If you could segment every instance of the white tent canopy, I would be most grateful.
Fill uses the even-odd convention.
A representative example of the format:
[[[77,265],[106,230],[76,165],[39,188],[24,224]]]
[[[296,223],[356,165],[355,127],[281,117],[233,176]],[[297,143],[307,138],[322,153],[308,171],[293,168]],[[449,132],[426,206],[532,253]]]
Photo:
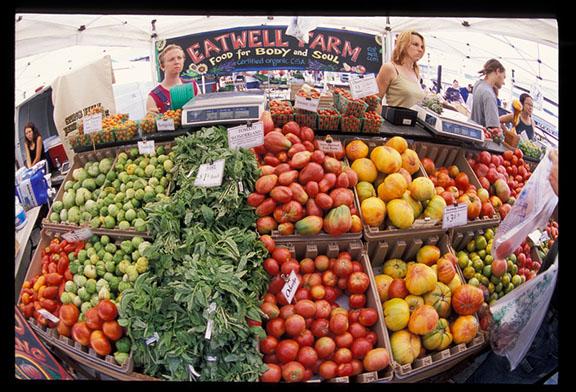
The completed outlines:
[[[558,27],[555,19],[434,17],[359,17],[329,17],[305,16],[319,27],[335,28],[386,35],[388,28],[392,34],[407,30],[416,30],[425,36],[428,55],[420,62],[431,67],[443,66],[447,74],[460,74],[463,81],[476,77],[484,62],[490,58],[498,58],[507,69],[507,88],[512,85],[511,69],[514,69],[514,83],[528,90],[537,82],[546,97],[558,103]],[[37,14],[23,13],[16,15],[15,34],[16,76],[16,89],[25,82],[30,83],[32,76],[23,71],[29,62],[42,61],[55,57],[55,51],[73,47],[125,47],[135,51],[134,56],[151,55],[153,36],[159,39],[166,39],[200,32],[245,26],[274,25],[289,25],[294,17],[282,16],[135,15],[57,14]],[[59,68],[54,66],[51,72],[57,72]],[[60,71],[66,72],[67,67]]]
[[[288,16],[203,16],[105,15],[67,15],[39,14],[17,14],[16,19],[16,59],[68,46],[83,45],[149,47],[152,34],[156,33],[159,39],[165,39],[200,32],[240,26],[265,25],[288,25],[293,18]],[[557,48],[558,44],[558,32],[556,20],[547,19],[456,18],[415,17],[309,17],[321,27],[343,28],[384,34],[388,25],[393,33],[412,29],[425,34],[429,32],[448,32],[457,33],[472,32],[503,35],[522,39]]]

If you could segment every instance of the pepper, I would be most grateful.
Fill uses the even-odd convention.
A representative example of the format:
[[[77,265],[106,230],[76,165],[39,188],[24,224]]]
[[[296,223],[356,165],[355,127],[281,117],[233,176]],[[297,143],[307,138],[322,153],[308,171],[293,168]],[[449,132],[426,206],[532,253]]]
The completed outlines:
[[[48,285],[59,285],[62,281],[63,277],[61,274],[57,273],[50,273],[46,276],[45,280]]]
[[[40,302],[41,306],[45,309],[50,312],[54,312],[56,310],[57,306],[58,305],[56,301],[51,299],[41,299]]]
[[[51,263],[48,264],[47,269],[47,274],[56,273],[58,273],[58,268],[56,263],[51,262]]]
[[[45,284],[46,280],[46,279],[45,275],[43,275],[39,277],[34,284],[33,289],[33,290],[37,292],[41,286]]]
[[[29,304],[22,305],[21,308],[20,308],[25,318],[29,318],[33,316],[34,310],[34,304],[32,303],[27,303]]]
[[[64,274],[68,269],[69,265],[69,261],[67,257],[61,257],[57,265],[57,272],[61,274]]]
[[[47,299],[55,299],[58,294],[58,287],[54,286],[43,286],[39,291],[39,296],[44,298]]]

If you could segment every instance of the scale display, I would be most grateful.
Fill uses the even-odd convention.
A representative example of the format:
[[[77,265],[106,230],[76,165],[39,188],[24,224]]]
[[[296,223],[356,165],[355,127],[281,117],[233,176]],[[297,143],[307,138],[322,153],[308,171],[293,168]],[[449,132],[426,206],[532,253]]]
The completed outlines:
[[[265,108],[265,96],[263,91],[238,92],[224,92],[199,95],[188,102],[182,109],[182,121],[183,125],[196,125],[216,123],[230,123],[246,121],[258,121]]]
[[[418,121],[424,125],[424,127],[434,133],[449,137],[461,139],[469,141],[480,142],[484,142],[484,135],[482,126],[471,121],[465,116],[458,112],[445,109],[442,114],[438,114],[426,108],[419,105],[415,105],[411,109],[418,111]]]

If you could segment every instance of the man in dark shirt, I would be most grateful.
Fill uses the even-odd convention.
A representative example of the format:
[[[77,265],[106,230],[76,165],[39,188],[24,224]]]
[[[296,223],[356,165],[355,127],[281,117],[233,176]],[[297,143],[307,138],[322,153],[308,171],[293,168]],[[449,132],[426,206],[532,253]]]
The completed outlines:
[[[459,103],[463,104],[465,102],[464,101],[460,93],[458,80],[454,80],[452,86],[447,88],[444,98],[449,102],[454,103]]]

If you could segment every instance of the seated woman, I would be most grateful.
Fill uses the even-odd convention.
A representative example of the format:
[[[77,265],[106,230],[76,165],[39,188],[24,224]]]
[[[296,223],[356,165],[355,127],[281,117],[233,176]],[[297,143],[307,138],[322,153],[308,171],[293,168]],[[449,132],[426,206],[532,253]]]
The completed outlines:
[[[172,44],[167,46],[159,55],[160,67],[164,74],[164,80],[150,92],[147,99],[146,107],[147,113],[163,113],[171,108],[170,93],[170,89],[174,86],[186,83],[180,76],[184,66],[184,51],[180,46]],[[194,91],[194,97],[200,93],[198,85],[195,80],[192,80]]]
[[[49,171],[50,169],[50,163],[46,153],[44,149],[42,137],[33,122],[29,122],[24,126],[25,140],[26,161],[26,165],[29,169],[41,160],[46,160],[48,166]]]

